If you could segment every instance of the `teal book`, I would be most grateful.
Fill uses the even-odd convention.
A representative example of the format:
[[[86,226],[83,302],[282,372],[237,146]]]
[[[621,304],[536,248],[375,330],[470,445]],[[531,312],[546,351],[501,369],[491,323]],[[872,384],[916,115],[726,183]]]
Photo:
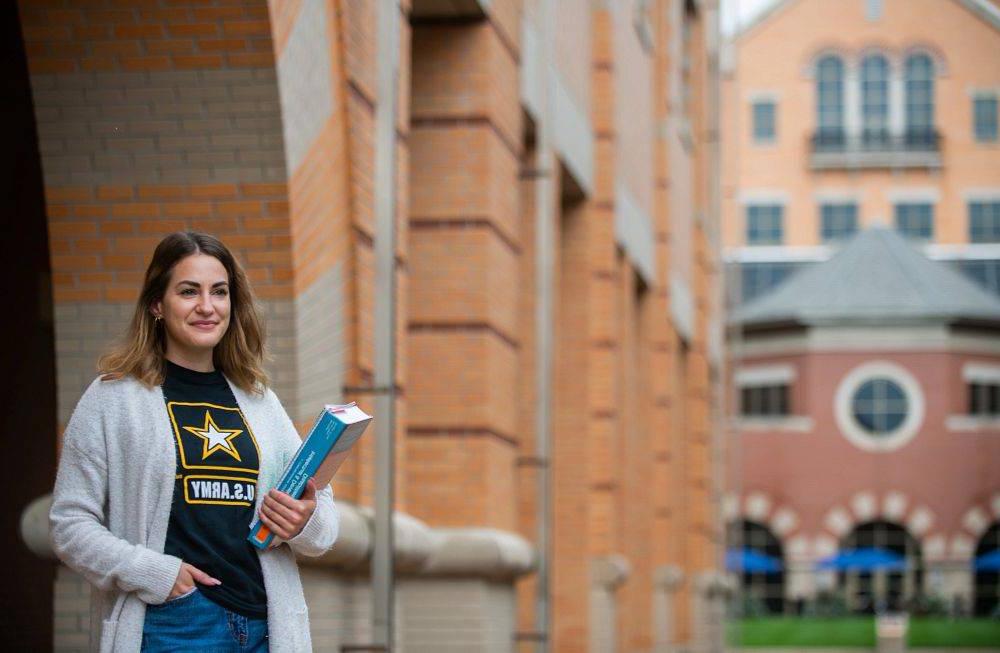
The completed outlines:
[[[324,407],[309,433],[286,468],[275,488],[296,499],[300,498],[310,477],[314,479],[317,489],[322,489],[328,485],[356,442],[365,431],[372,418],[353,403],[342,405],[328,405]],[[266,549],[275,537],[257,515],[251,525],[248,540],[259,549]]]

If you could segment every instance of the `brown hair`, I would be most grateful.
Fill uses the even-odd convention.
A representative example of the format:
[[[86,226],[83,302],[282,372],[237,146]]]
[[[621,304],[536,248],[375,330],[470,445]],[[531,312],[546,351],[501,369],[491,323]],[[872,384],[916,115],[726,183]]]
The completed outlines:
[[[100,359],[97,367],[104,381],[132,376],[148,386],[163,384],[165,369],[165,330],[154,318],[151,307],[163,298],[175,267],[182,259],[199,253],[214,257],[221,262],[228,274],[231,308],[229,327],[213,351],[214,366],[240,388],[249,392],[262,392],[268,381],[263,369],[265,334],[248,279],[242,267],[220,240],[210,235],[190,231],[173,233],[163,238],[156,248],[146,272],[141,292],[123,340]]]

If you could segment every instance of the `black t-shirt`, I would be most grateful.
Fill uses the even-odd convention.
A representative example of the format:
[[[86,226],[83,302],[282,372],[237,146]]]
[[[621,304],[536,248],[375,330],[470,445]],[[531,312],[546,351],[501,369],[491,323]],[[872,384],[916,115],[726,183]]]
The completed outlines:
[[[260,459],[257,442],[221,372],[196,372],[167,361],[163,390],[177,449],[177,461],[175,487],[165,547],[165,553],[178,557],[222,582],[214,587],[199,585],[199,590],[212,601],[243,616],[258,619],[267,618],[266,594],[257,550],[246,539],[253,518]]]

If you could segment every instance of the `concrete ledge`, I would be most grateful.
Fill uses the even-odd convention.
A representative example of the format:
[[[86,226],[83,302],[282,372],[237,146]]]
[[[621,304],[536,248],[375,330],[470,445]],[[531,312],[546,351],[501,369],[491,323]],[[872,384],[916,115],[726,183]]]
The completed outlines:
[[[398,512],[394,515],[395,566],[400,575],[428,577],[443,576],[509,580],[533,572],[536,562],[535,551],[528,541],[516,534],[500,530],[483,528],[433,529],[414,517]],[[340,515],[340,531],[334,547],[323,555],[315,558],[301,557],[298,561],[304,566],[332,568],[343,572],[367,575],[373,547],[374,510],[338,500],[337,505]],[[51,504],[51,495],[47,494],[31,502],[21,514],[21,538],[32,552],[42,558],[55,559],[50,543],[48,515]]]
[[[49,537],[50,529],[48,517],[52,501],[52,494],[47,494],[33,500],[22,512],[20,522],[20,531],[21,539],[32,553],[43,559],[56,560]]]
[[[736,590],[737,584],[735,579],[724,573],[713,570],[702,571],[696,578],[694,582],[696,590],[709,598],[724,597],[731,595]]]
[[[675,565],[665,565],[654,570],[653,577],[654,585],[665,589],[671,592],[675,591],[683,585],[685,578],[684,571],[679,567]]]
[[[614,590],[625,582],[631,573],[631,567],[629,561],[624,556],[617,554],[598,557],[593,559],[591,565],[591,577],[593,585],[609,590]]]
[[[464,529],[436,529],[432,531],[433,548],[424,565],[417,573],[422,576],[471,576],[495,579],[512,579],[530,572],[536,567],[534,550],[527,541],[515,534],[495,529],[468,528]]]

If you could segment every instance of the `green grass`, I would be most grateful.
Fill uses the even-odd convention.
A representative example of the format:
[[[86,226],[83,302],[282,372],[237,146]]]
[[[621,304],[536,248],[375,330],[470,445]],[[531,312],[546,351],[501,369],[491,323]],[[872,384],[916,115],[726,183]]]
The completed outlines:
[[[943,618],[911,619],[909,638],[910,645],[916,647],[996,647],[1000,650],[1000,621],[992,621],[984,619],[953,621]]]
[[[761,646],[784,647],[848,647],[871,648],[875,646],[875,633],[874,620],[868,617],[822,618],[802,617],[770,617],[739,620],[728,624],[728,639],[731,645],[747,647]],[[944,618],[915,618],[910,621],[908,642],[911,647],[997,647],[1000,651],[1000,622],[982,619],[953,621]]]
[[[774,617],[766,618],[746,619],[730,623],[729,640],[732,645],[743,646],[866,647],[872,647],[876,644],[873,619],[864,617],[847,618]]]

